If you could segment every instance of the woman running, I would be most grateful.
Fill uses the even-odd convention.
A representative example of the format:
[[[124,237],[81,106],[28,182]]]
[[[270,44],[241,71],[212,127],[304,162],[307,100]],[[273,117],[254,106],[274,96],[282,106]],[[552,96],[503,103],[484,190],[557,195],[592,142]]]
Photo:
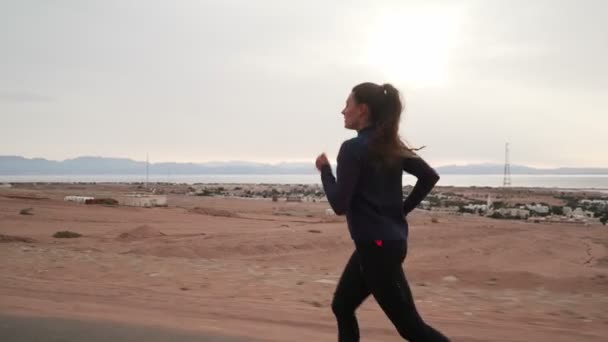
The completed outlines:
[[[402,141],[398,133],[402,106],[399,91],[390,84],[379,85],[372,83],[363,83],[354,87],[348,97],[343,111],[345,128],[358,131],[358,136],[342,143],[338,156],[337,178],[333,175],[331,167],[325,154],[321,154],[316,161],[316,167],[320,172],[325,193],[332,208],[337,215],[346,215],[348,228],[355,245],[355,250],[345,268],[335,292],[332,304],[332,309],[337,319],[339,342],[359,341],[359,331],[355,311],[371,293],[404,339],[414,342],[450,341],[446,337],[423,321],[416,309],[409,286],[402,268],[407,252],[408,225],[405,217],[424,199],[439,179],[439,174]],[[403,201],[402,182],[403,170],[417,177],[417,182],[408,197]]]

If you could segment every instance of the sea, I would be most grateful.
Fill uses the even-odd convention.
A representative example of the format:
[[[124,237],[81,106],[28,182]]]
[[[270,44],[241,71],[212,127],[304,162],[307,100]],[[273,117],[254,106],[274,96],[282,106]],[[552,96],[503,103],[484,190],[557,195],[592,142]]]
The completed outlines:
[[[320,178],[318,174],[216,174],[184,175],[149,175],[147,179],[145,174],[141,175],[133,174],[126,175],[114,174],[104,174],[102,175],[0,175],[0,183],[21,183],[25,182],[48,183],[126,183],[151,182],[198,184],[196,183],[211,184],[231,183],[254,184],[320,184]],[[604,175],[532,175],[516,174],[511,176],[511,187],[520,187],[575,189],[593,189],[608,192],[608,174]],[[499,187],[503,185],[504,178],[503,174],[477,175],[466,175],[442,174],[438,186],[489,187]],[[410,175],[404,175],[403,185],[414,185],[417,179]]]

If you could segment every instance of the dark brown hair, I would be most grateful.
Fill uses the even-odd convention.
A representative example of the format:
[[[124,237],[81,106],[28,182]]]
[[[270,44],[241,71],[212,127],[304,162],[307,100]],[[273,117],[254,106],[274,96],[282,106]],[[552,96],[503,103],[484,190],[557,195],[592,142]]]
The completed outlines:
[[[364,104],[368,106],[370,124],[372,128],[369,150],[373,161],[378,165],[385,166],[398,162],[404,157],[411,157],[416,156],[413,149],[404,142],[399,135],[399,125],[403,106],[399,91],[389,83],[381,85],[370,82],[358,84],[352,89],[353,97],[358,104]]]

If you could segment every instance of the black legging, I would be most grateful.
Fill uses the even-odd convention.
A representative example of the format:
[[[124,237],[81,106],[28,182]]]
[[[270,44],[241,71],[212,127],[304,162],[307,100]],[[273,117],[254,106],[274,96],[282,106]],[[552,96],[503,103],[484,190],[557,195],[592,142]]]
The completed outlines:
[[[332,309],[337,319],[339,334],[339,342],[350,342],[359,341],[359,330],[355,312],[358,307],[371,293],[404,339],[413,342],[449,341],[449,339],[423,321],[416,309],[411,292],[402,268],[402,264],[407,253],[407,243],[403,241],[385,241],[380,245],[373,241],[356,242],[356,249],[347,264],[335,292],[332,304]]]

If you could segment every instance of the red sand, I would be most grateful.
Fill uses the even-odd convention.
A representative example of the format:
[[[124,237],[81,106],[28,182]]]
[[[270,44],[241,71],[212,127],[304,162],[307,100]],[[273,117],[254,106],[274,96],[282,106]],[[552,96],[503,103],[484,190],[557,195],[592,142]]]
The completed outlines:
[[[60,188],[0,190],[0,234],[34,239],[36,242],[4,241],[0,245],[0,313],[114,321],[256,338],[263,341],[336,341],[336,328],[330,305],[336,282],[353,248],[343,219],[325,216],[326,203],[292,203],[169,195],[169,207],[152,209],[80,205],[61,201],[73,189]],[[405,267],[419,309],[427,321],[457,341],[605,341],[608,334],[608,229],[600,226],[591,227],[526,223],[469,216],[438,216],[438,223],[433,223],[428,213],[416,210],[409,218],[411,226],[410,247]],[[363,341],[400,341],[398,335],[372,298],[368,299],[358,311]],[[79,186],[79,191],[109,197],[116,191],[127,191],[127,186]],[[53,239],[51,234],[61,230],[69,230],[85,235],[75,239]],[[20,209],[34,207],[32,216],[19,215]]]

